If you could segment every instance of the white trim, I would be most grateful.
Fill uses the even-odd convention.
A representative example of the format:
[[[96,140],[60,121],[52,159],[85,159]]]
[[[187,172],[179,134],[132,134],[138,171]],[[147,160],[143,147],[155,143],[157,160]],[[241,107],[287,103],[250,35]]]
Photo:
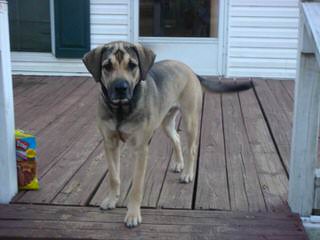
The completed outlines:
[[[301,219],[304,225],[306,223],[315,224],[319,224],[318,226],[320,229],[320,216],[316,215],[312,215],[309,217],[301,217]]]
[[[218,69],[219,75],[225,76],[227,73],[227,66],[228,42],[228,38],[229,10],[229,0],[221,0],[220,2],[219,15],[219,28],[218,37],[219,41],[218,42],[219,46],[219,50],[218,55],[219,53],[218,62]]]
[[[10,50],[9,34],[7,1],[0,0],[0,124],[0,151],[1,155],[0,160],[0,181],[1,185],[0,190],[0,203],[9,203],[12,198],[17,192],[17,177],[16,158],[15,151],[14,116],[13,93],[12,80],[11,73]]]
[[[307,233],[310,240],[318,240],[320,236],[320,216],[315,216],[313,215],[309,217],[301,217],[301,220],[304,227]]]
[[[133,40],[131,38],[132,35],[131,22],[132,11],[131,6],[131,1],[129,0],[126,3],[128,8],[127,17],[127,37],[128,41],[129,41]]]
[[[132,38],[134,43],[138,43],[139,41],[139,1],[133,0],[131,0],[131,4],[132,14],[132,19],[130,28],[133,29],[133,33]]]
[[[301,220],[305,228],[307,228],[318,229],[320,232],[320,216],[316,215],[312,215],[309,217],[301,217]]]
[[[62,62],[60,63],[68,62],[73,63],[78,62],[80,61],[80,57],[79,59],[73,58],[64,58],[66,59],[60,58],[55,58],[55,56],[50,52],[29,52],[21,51],[23,52],[17,51],[12,51],[11,53],[12,61],[29,62],[30,62],[30,58],[32,62],[33,61],[38,62],[36,61],[47,62],[52,62],[52,60],[55,60],[57,62]]]
[[[129,11],[128,24],[129,34],[129,38],[132,43],[136,43],[138,38],[138,34],[137,33],[139,30],[138,26],[136,26],[135,22],[139,15],[139,13],[140,12],[136,13],[136,7],[135,0],[129,0],[128,5]],[[139,11],[139,9],[137,10]]]
[[[50,52],[46,53],[34,52],[11,52],[12,64],[12,69],[14,74],[40,75],[47,75],[68,76],[83,75],[88,76],[89,74],[82,63],[81,59],[77,59],[57,58]]]
[[[173,44],[179,44],[183,43],[194,44],[208,44],[213,43],[211,44],[216,44],[218,43],[218,39],[216,38],[206,38],[186,37],[139,37],[138,40],[143,43],[144,42],[150,43]]]
[[[50,12],[50,20],[51,36],[51,51],[54,56],[55,54],[55,27],[54,10],[54,0],[50,0],[50,6],[49,4]]]
[[[134,29],[131,38],[134,42],[139,42],[154,49],[155,50],[159,60],[168,58],[182,61],[189,65],[193,70],[199,74],[208,75],[220,75],[224,74],[224,69],[226,69],[224,58],[224,39],[226,39],[225,32],[225,23],[226,1],[222,0],[219,4],[218,36],[217,38],[205,37],[139,37],[139,1],[130,0],[130,4],[132,16],[130,28]],[[194,51],[191,54],[190,49],[199,49],[203,54],[204,48],[207,48],[206,54],[202,59],[203,65],[197,58],[192,58]],[[188,51],[184,51],[184,49],[188,49]]]

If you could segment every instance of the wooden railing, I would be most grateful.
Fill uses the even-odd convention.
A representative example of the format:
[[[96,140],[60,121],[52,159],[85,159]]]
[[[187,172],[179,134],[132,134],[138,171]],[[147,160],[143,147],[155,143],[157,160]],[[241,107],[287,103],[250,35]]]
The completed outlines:
[[[320,108],[320,2],[301,2],[300,7],[299,47],[298,54],[297,77],[295,85],[295,100],[292,143],[289,179],[289,196],[288,201],[292,211],[298,213],[302,216],[308,217],[312,214],[312,210],[317,204],[315,189],[316,175],[316,163],[318,151],[319,118]]]

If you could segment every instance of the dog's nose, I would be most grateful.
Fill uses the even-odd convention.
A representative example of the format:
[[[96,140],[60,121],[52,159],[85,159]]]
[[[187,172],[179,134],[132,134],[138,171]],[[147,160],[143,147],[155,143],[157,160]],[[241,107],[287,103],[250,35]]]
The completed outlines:
[[[121,95],[125,95],[129,87],[129,83],[125,80],[119,80],[115,82],[114,85],[114,89],[117,94]]]

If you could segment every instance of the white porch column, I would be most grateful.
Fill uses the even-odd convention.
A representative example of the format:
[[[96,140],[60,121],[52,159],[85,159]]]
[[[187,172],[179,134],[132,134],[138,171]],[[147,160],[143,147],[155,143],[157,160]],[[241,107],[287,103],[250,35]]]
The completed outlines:
[[[7,1],[3,0],[0,0],[0,203],[8,203],[17,192],[17,176],[15,152],[14,118],[13,99],[13,89],[11,73],[11,66],[10,49],[9,38],[8,15]]]
[[[314,202],[314,195],[315,169],[317,157],[320,111],[320,73],[319,66],[320,62],[317,62],[318,51],[314,40],[318,31],[319,27],[318,23],[319,19],[314,13],[320,12],[320,5],[310,5],[313,3],[303,3],[300,14],[300,35],[299,40],[300,44],[299,49],[298,73],[295,85],[295,102],[293,128],[289,180],[289,191],[288,202],[292,211],[306,217],[311,215]]]

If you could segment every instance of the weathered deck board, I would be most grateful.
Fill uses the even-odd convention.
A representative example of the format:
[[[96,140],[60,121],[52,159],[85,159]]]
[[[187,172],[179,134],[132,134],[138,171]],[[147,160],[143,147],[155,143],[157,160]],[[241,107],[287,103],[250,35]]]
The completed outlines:
[[[62,105],[66,107],[69,106],[67,100],[69,96],[77,90],[87,79],[72,79],[66,83],[59,91],[55,92],[49,92],[44,99],[39,98],[33,99],[32,106],[29,110],[23,111],[23,114],[19,114],[16,118],[16,124],[23,129],[26,129],[35,133],[41,131],[48,123],[48,121],[44,121],[43,116],[48,116],[51,120],[54,119],[50,114],[47,114],[48,110],[53,114],[57,115],[60,113],[56,110],[56,106]],[[63,102],[67,104],[59,104]]]
[[[50,79],[50,77],[44,77],[42,81],[38,82],[42,84],[35,85],[31,88],[33,89],[29,89],[23,94],[18,94],[16,98],[17,100],[16,104],[15,105],[15,109],[19,112],[26,112],[30,110],[36,105],[40,103],[48,97],[52,99],[52,97],[56,94],[65,86],[67,87],[69,85],[69,81],[67,81],[63,78],[58,77],[54,79]],[[23,96],[23,99],[20,103],[19,101]]]
[[[95,98],[95,93],[92,92],[88,94],[88,91],[92,90],[93,85],[91,81],[86,81],[83,85],[81,79],[72,81],[68,78],[36,77],[31,77],[34,86],[37,81],[41,82],[42,86],[38,86],[39,92],[43,91],[42,85],[45,85],[51,95],[54,97],[58,94],[53,92],[51,87],[54,82],[57,85],[62,82],[68,83],[70,84],[62,84],[66,89],[73,88],[71,84],[75,84],[77,80],[81,85],[81,88],[77,88],[75,91],[65,98],[60,99],[52,109],[48,111],[48,101],[42,106],[43,110],[42,114],[39,116],[30,116],[32,119],[25,119],[30,121],[29,127],[21,129],[27,130],[31,128],[31,132],[36,134],[38,146],[38,158],[39,162],[38,167],[38,171],[39,177],[42,177],[50,167],[54,165],[59,155],[66,151],[75,143],[77,138],[83,130],[84,119],[91,117],[94,119],[94,114],[89,114],[90,111],[95,111],[93,102]],[[19,109],[15,109],[15,117],[23,119],[25,111],[19,111]],[[24,192],[20,192],[14,200],[20,199]],[[34,104],[41,104],[39,99],[34,98]],[[86,114],[79,116],[82,112],[79,110],[85,108]],[[92,103],[87,101],[90,99],[85,95],[91,95]],[[21,128],[21,125],[16,124],[16,128]],[[25,106],[29,104],[28,102],[24,102]],[[24,88],[22,84],[20,88]],[[82,126],[78,126],[80,122]]]
[[[46,78],[37,76],[22,76],[24,77],[19,76],[12,79],[14,80],[13,85],[15,85],[16,80],[20,83],[15,87],[14,88],[14,101],[15,105],[17,105],[21,103],[25,103],[26,97],[31,95],[38,91],[38,88],[43,85],[48,83],[48,81]]]
[[[254,156],[249,145],[249,141],[246,133],[237,92],[232,94],[224,94],[222,97],[223,119],[224,123],[225,143],[229,189],[231,209],[233,210],[252,211],[265,211],[266,209],[259,178],[258,178]]]
[[[257,171],[260,180],[261,188],[268,211],[289,211],[288,206],[286,201],[287,199],[288,179],[285,170],[282,165],[262,113],[253,90],[242,92],[239,95],[244,122],[250,145],[256,161]]]
[[[41,176],[40,180],[41,184],[41,188],[39,191],[31,192],[27,192],[18,200],[19,202],[36,203],[50,203],[68,181],[82,165],[88,159],[91,154],[96,148],[98,144],[102,141],[100,136],[96,128],[94,121],[87,124],[85,129],[82,133],[82,137],[63,154],[56,158],[56,163],[45,175]],[[104,166],[100,166],[101,168]]]
[[[39,79],[31,77],[27,77],[16,87],[14,87],[14,102],[15,106],[25,103],[27,96],[29,96],[35,93],[39,87],[46,83],[42,81],[44,79]]]
[[[294,99],[294,95],[295,81],[289,80],[285,80],[287,81],[281,81],[281,83],[285,88],[287,91],[289,95],[292,99],[292,100]]]
[[[157,205],[162,186],[166,173],[168,169],[169,160],[172,153],[172,144],[168,137],[167,137],[162,129],[152,138],[150,145],[149,156],[145,180],[144,195],[143,197],[142,206],[149,207],[157,207]],[[128,201],[128,199],[125,200]]]
[[[62,239],[77,239],[81,238],[100,239],[130,239],[138,237],[145,239],[157,238],[174,239],[235,239],[257,240],[261,239],[290,239],[294,240],[299,239],[307,239],[306,234],[303,229],[300,219],[297,215],[288,214],[284,215],[249,213],[244,213],[204,211],[161,210],[143,209],[142,212],[144,222],[139,228],[131,229],[127,229],[122,222],[125,214],[125,209],[119,209],[108,212],[101,212],[98,208],[78,207],[49,206],[33,205],[28,206],[15,204],[8,206],[0,205],[0,216],[4,216],[4,219],[0,217],[0,238],[13,237],[18,237],[26,239],[31,239],[35,237],[45,239],[59,238]]]
[[[266,82],[277,102],[277,103],[282,109],[283,114],[286,115],[288,121],[283,123],[284,124],[288,127],[287,132],[288,130],[289,146],[288,160],[290,157],[291,136],[291,135],[293,124],[293,107],[294,109],[293,97],[291,94],[295,95],[290,91],[295,90],[291,87],[295,85],[288,83],[283,84],[282,81],[278,81],[268,80],[264,82]],[[289,81],[285,81],[283,82],[287,82]]]
[[[144,194],[142,204],[143,207],[157,207],[157,204],[163,182],[165,177],[169,162],[172,151],[171,143],[163,131],[159,129],[155,134],[152,139],[149,148],[149,156],[146,173],[145,182]],[[131,181],[132,171],[134,164],[134,160],[132,156],[132,151],[133,151],[130,147],[126,146],[124,152],[121,156],[121,168],[120,172],[121,176],[120,200],[117,206],[123,207],[126,206],[128,199],[128,194],[130,190],[131,185]],[[106,197],[106,193],[108,188],[106,178],[103,182],[94,196],[90,204],[95,206],[100,204],[102,200]]]
[[[118,207],[124,207],[125,205],[125,200],[127,196],[131,186],[132,170],[134,166],[134,158],[132,152],[132,150],[130,146],[125,145],[122,150],[121,154],[120,167],[120,180],[121,178],[120,195],[119,200],[117,204]],[[90,205],[97,206],[106,198],[108,190],[108,173],[102,181],[100,186],[97,191],[92,198],[90,202]],[[105,162],[106,166],[107,164],[107,159]],[[103,152],[104,154],[104,149]]]
[[[204,112],[202,122],[201,140],[199,156],[198,180],[197,182],[195,208],[198,209],[209,209],[230,210],[230,205],[228,187],[228,179],[226,167],[224,140],[221,103],[221,94],[212,94],[206,93],[203,110]]]
[[[103,150],[102,143],[101,143],[88,158],[80,168],[73,176],[67,184],[63,188],[55,197],[51,203],[55,204],[78,205],[83,206],[87,205],[95,191],[97,187],[98,188],[101,181],[105,175],[107,171],[107,166]]]
[[[179,174],[171,172],[169,165],[173,158],[171,142],[161,130],[157,131],[151,141],[142,209],[143,224],[137,229],[129,230],[122,224],[126,209],[119,209],[103,212],[96,207],[106,196],[108,191],[107,178],[107,162],[104,155],[101,137],[95,125],[97,85],[85,78],[80,79],[41,77],[31,77],[15,76],[16,117],[21,128],[32,130],[36,135],[39,145],[40,182],[41,190],[18,194],[11,205],[5,206],[0,205],[0,238],[12,237],[30,239],[35,236],[45,239],[57,238],[64,239],[88,238],[99,239],[113,238],[126,239],[139,237],[145,239],[161,237],[168,239],[264,239],[307,239],[298,217],[290,214],[287,204],[287,177],[285,169],[289,155],[293,93],[293,83],[288,81],[269,81],[257,80],[253,90],[232,94],[206,94],[202,114],[198,163],[195,179],[191,184],[179,184]],[[124,147],[121,157],[121,194],[118,206],[126,207],[134,162],[131,147]],[[185,156],[186,141],[183,123],[179,128]],[[228,210],[226,211],[199,211],[194,209]]]
[[[291,129],[290,122],[293,119],[288,119],[287,115],[279,104],[274,95],[265,81],[261,80],[255,80],[255,88],[260,103],[268,124],[272,132],[273,137],[279,150],[283,162],[288,172],[289,166],[290,147],[291,141]]]
[[[282,81],[267,80],[266,82],[274,95],[275,96],[278,103],[281,107],[289,120],[290,128],[291,127],[292,129],[292,121],[290,121],[292,118],[293,120],[293,100],[290,95],[286,90],[286,89],[281,82]]]
[[[144,195],[142,206],[149,208],[207,209],[265,211],[286,211],[286,180],[275,144],[280,149],[277,139],[269,133],[275,134],[275,130],[280,132],[276,134],[287,136],[286,128],[272,128],[271,119],[275,125],[277,111],[282,111],[285,120],[291,114],[289,89],[293,89],[290,81],[271,81],[265,82],[260,80],[256,85],[256,92],[251,91],[235,94],[206,94],[201,125],[201,131],[198,167],[193,184],[179,184],[179,174],[171,172],[169,165],[173,158],[171,142],[160,129],[151,140]],[[68,205],[99,205],[108,193],[107,176],[107,166],[99,133],[95,126],[95,110],[97,87],[94,82],[85,78],[80,79],[40,77],[20,77],[14,77],[17,82],[15,90],[16,99],[24,99],[36,92],[32,99],[32,107],[28,108],[26,121],[20,124],[35,133],[39,144],[40,184],[42,189],[36,192],[21,193],[13,200],[17,202]],[[134,162],[132,151],[127,145],[121,155],[121,194],[118,206],[125,207],[127,203],[127,197],[131,187],[131,179]],[[22,119],[23,113],[23,105],[29,103],[20,100],[20,108],[16,109],[16,116]],[[182,125],[180,132],[185,155],[186,141]],[[33,120],[32,112],[38,114]],[[281,97],[286,101],[280,103]],[[50,93],[47,99],[42,98]],[[280,96],[283,90],[285,96]],[[281,124],[287,124],[283,120]]]
[[[142,207],[156,208],[161,190],[168,168],[168,166],[172,152],[172,146],[171,142],[162,129],[158,129],[152,139],[150,143],[149,150],[149,156],[146,173],[145,179],[145,183],[144,192],[142,203]],[[128,193],[123,202],[123,206],[126,206],[128,202]]]
[[[55,163],[55,159],[63,152],[70,148],[70,145],[78,140],[81,136],[89,123],[95,121],[96,107],[95,108],[96,100],[96,94],[89,94],[78,101],[70,110],[55,121],[42,131],[38,136],[39,150],[38,149],[39,166],[38,164],[40,176],[47,172]]]
[[[181,174],[176,172],[170,171],[170,167],[175,156],[175,154],[170,154],[171,158],[169,167],[166,175],[163,184],[158,203],[158,207],[161,208],[173,209],[177,208],[182,209],[193,209],[193,197],[195,185],[195,180],[197,176],[197,172],[195,173],[194,180],[188,184],[184,184],[180,182],[179,178]],[[179,125],[178,130],[182,147],[183,154],[183,158],[186,159],[186,154],[187,142],[184,123],[182,119]],[[198,156],[194,165],[194,170],[197,171],[196,166],[197,166]],[[199,125],[199,132],[201,128],[201,124]],[[200,120],[203,116],[198,116]]]
[[[23,86],[26,80],[28,79],[28,76],[24,76],[20,75],[12,75],[13,84],[13,88],[16,90],[21,88],[21,86]],[[31,76],[29,76],[29,77],[33,77]],[[23,88],[25,87],[22,87],[22,89]]]
[[[100,184],[100,186],[98,186],[97,190],[92,197],[88,205],[93,206],[99,206],[102,202],[107,196],[108,185],[107,174],[104,176]],[[121,207],[120,200],[117,204],[117,207]],[[122,190],[122,188],[119,189]]]
[[[73,106],[79,102],[81,98],[83,98],[87,95],[92,91],[95,91],[91,82],[92,81],[86,81],[82,84],[81,84],[79,88],[75,89],[75,91],[71,92],[68,96],[62,99],[53,106],[49,112],[48,112],[47,108],[43,110],[46,111],[37,116],[25,127],[30,130],[37,135],[40,132],[44,129],[49,125],[53,123],[59,118],[63,116],[65,114],[72,109]]]

